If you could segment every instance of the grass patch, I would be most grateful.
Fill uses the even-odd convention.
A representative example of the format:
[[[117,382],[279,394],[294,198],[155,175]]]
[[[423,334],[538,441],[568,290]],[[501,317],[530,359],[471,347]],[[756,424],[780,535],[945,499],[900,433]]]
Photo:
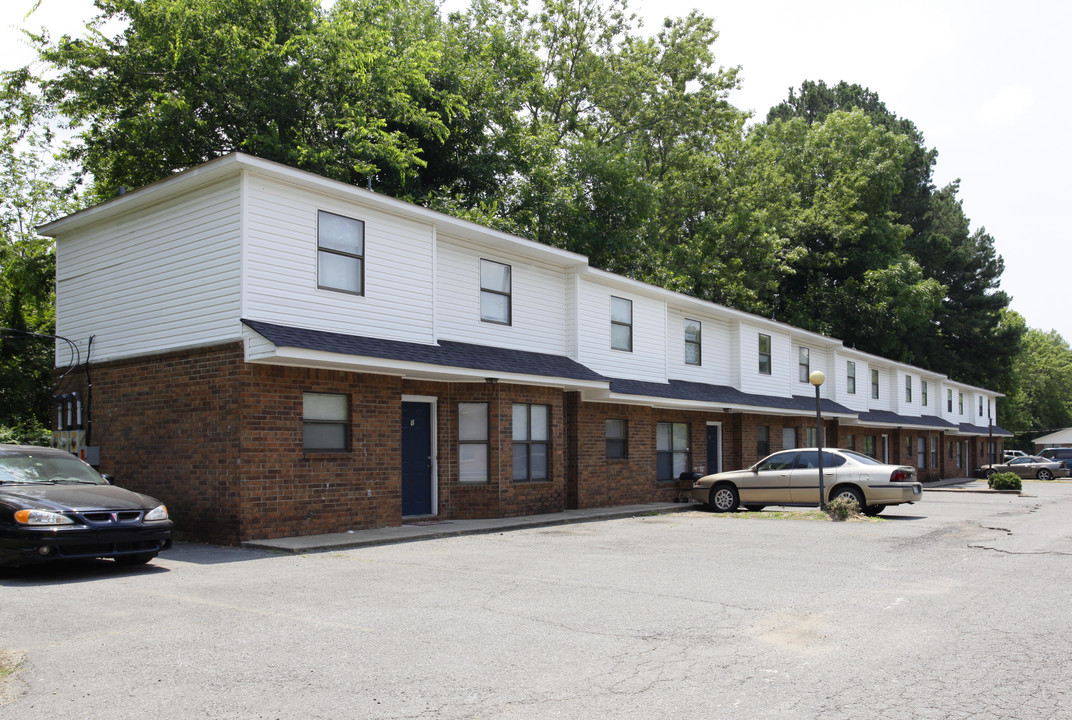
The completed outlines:
[[[14,653],[0,650],[0,707],[11,699],[8,685],[16,676],[22,664],[22,656]]]

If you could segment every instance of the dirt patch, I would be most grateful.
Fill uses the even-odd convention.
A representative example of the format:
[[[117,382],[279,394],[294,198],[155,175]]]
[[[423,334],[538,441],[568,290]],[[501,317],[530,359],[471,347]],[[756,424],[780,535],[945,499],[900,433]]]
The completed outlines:
[[[4,705],[14,699],[15,691],[15,681],[22,666],[23,656],[19,653],[8,651],[0,650],[0,705]]]

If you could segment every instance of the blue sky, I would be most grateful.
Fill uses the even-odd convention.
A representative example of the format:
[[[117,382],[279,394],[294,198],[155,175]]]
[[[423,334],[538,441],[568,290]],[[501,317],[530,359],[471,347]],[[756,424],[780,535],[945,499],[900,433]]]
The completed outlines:
[[[721,34],[715,48],[718,64],[742,67],[742,87],[730,100],[761,117],[804,80],[859,83],[877,93],[891,111],[914,122],[939,155],[934,179],[939,186],[960,178],[960,196],[974,228],[986,227],[1006,265],[1001,287],[1013,296],[1013,306],[1033,328],[1057,331],[1072,343],[1072,316],[1061,300],[1072,292],[1072,238],[1064,212],[1070,187],[1064,173],[1072,164],[1072,145],[1064,132],[1072,113],[1066,77],[1072,67],[1072,45],[1064,35],[1072,21],[1072,3],[1036,0],[997,2],[993,0],[906,0],[897,3],[856,0],[755,0],[699,3],[694,0],[636,0],[629,5],[654,30],[665,16],[685,15],[694,8],[714,18]],[[0,68],[9,69],[32,59],[13,26],[48,27],[53,34],[78,33],[93,13],[92,0],[45,0],[27,22],[22,19],[35,0],[5,0],[0,30]],[[449,0],[449,7],[465,6],[464,0]]]

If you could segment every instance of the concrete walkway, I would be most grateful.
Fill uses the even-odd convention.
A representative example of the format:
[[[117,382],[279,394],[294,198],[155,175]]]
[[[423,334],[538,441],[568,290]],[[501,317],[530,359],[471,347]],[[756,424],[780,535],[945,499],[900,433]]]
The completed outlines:
[[[431,520],[398,526],[310,536],[301,536],[243,542],[243,547],[281,552],[300,553],[352,548],[476,534],[492,533],[520,529],[633,517],[644,515],[673,513],[698,508],[694,503],[654,503],[600,508],[593,508],[517,517],[469,520]]]
[[[457,536],[501,532],[512,530],[633,517],[644,515],[672,513],[701,508],[697,503],[653,503],[599,508],[591,508],[517,517],[469,520],[434,520],[409,523],[399,526],[307,536],[299,536],[244,542],[243,547],[296,554],[400,543]],[[957,478],[924,484],[924,491],[996,492],[988,489],[986,482],[967,478]]]

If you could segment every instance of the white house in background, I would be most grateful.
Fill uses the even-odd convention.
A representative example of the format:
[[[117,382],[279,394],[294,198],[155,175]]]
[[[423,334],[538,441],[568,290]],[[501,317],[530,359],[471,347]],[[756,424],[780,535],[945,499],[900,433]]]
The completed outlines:
[[[1072,428],[1066,428],[1034,439],[1033,443],[1037,451],[1050,447],[1068,447],[1072,446]]]

